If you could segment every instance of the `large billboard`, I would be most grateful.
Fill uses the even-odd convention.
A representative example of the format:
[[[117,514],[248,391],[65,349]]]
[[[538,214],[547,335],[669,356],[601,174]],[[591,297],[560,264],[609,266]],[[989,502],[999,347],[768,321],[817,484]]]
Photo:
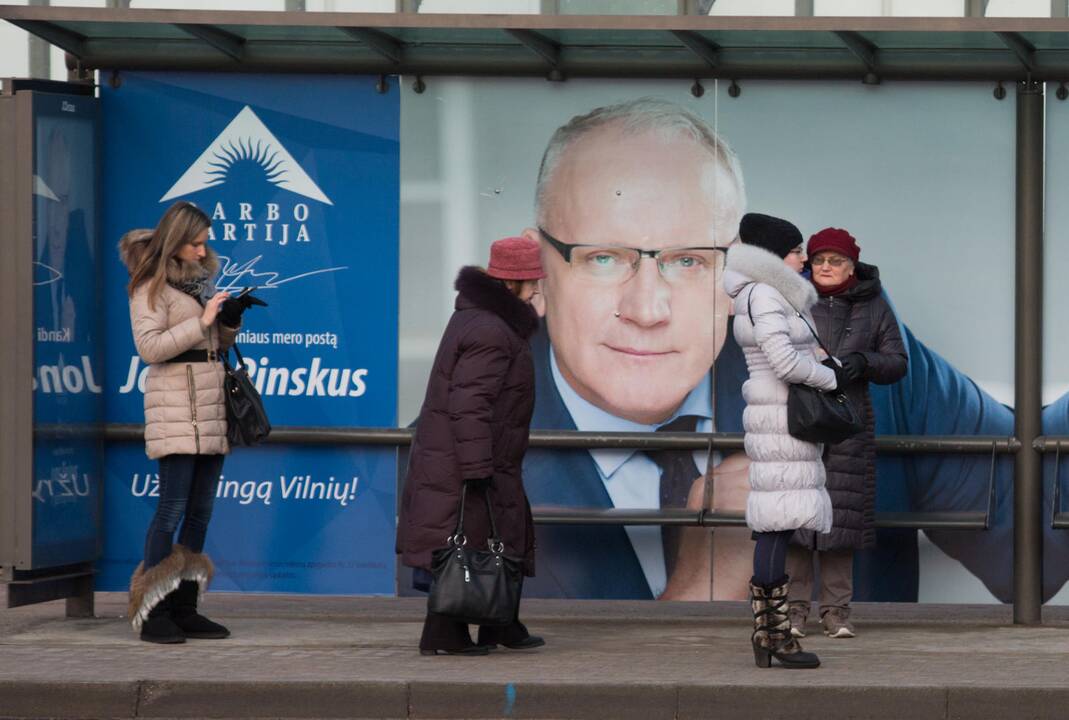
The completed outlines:
[[[429,81],[425,94],[404,94],[402,145],[402,294],[401,422],[415,418],[435,339],[448,315],[449,275],[459,264],[482,262],[493,239],[523,233],[542,239],[547,272],[542,295],[546,324],[535,341],[538,390],[534,427],[587,430],[656,430],[659,416],[693,415],[698,429],[741,432],[741,388],[747,372],[730,330],[730,305],[720,292],[711,300],[663,282],[643,281],[610,286],[580,283],[545,233],[566,244],[618,244],[646,248],[732,243],[739,215],[749,210],[789,218],[807,236],[827,226],[845,228],[858,239],[862,261],[878,267],[886,295],[896,310],[909,355],[909,375],[898,384],[872,388],[878,435],[1012,435],[1014,102],[994,99],[988,84],[894,83],[877,87],[840,83],[746,81],[734,98],[724,83],[708,82],[700,98],[684,83],[665,81],[540,80],[443,78]],[[992,476],[996,490],[991,529],[984,531],[880,531],[876,548],[856,554],[856,600],[1008,601],[1012,593],[1012,460],[973,455],[881,456],[876,507],[880,511],[985,511]],[[539,527],[537,575],[526,587],[532,594],[558,597],[745,598],[752,544],[746,530],[718,530],[712,543],[698,539],[673,567],[664,550],[674,540],[657,528]],[[748,490],[745,453],[693,454],[693,491],[667,499],[663,489],[665,458],[631,451],[531,450],[524,469],[532,505],[601,508],[712,507],[742,510]],[[694,170],[675,129],[652,118],[639,119],[659,134],[660,151],[623,135],[569,145],[576,118],[644,98],[677,105],[695,114],[734,151],[739,165],[707,152],[708,172]],[[1069,573],[1060,533],[1047,529],[1045,592],[1049,598],[1061,588]],[[1044,432],[1065,433],[1065,400],[1048,396]],[[643,345],[662,349],[665,360],[614,358],[606,349]],[[440,248],[419,254],[428,227],[440,227]],[[1048,386],[1069,381],[1065,368],[1047,367]],[[563,166],[555,188],[536,182]]]
[[[376,91],[377,78],[217,76],[122,73],[105,90],[105,308],[109,349],[102,380],[109,422],[140,422],[143,371],[129,335],[124,272],[111,248],[123,231],[152,225],[172,200],[193,200],[213,218],[212,245],[223,258],[220,288],[256,287],[271,307],[250,309],[239,341],[275,425],[395,427],[416,419],[437,343],[453,307],[453,280],[462,264],[483,264],[493,239],[526,233],[541,240],[548,274],[537,302],[546,322],[534,341],[538,385],[534,428],[655,431],[677,414],[689,422],[664,429],[740,432],[745,363],[732,335],[732,305],[720,286],[695,290],[664,274],[645,273],[611,283],[578,276],[558,245],[612,244],[638,248],[729,246],[743,211],[788,217],[807,236],[827,226],[846,228],[859,240],[862,261],[877,266],[909,353],[909,374],[895,385],[871,387],[879,435],[1013,435],[1013,102],[995,100],[986,84],[746,82],[738,95],[711,81],[699,97],[679,82],[436,78],[422,92]],[[222,589],[338,593],[392,593],[396,465],[391,448],[274,447],[234,452],[223,469],[207,550],[216,560]],[[855,600],[1008,601],[1012,593],[1012,459],[985,455],[887,455],[878,462],[877,511],[984,511],[994,482],[993,526],[987,531],[880,530],[876,547],[856,554]],[[655,527],[538,527],[538,575],[525,587],[532,595],[584,598],[736,599],[745,597],[752,543],[744,529],[672,532]],[[526,457],[525,482],[533,505],[590,508],[745,507],[749,461],[744,453],[669,453],[535,449]],[[137,561],[154,501],[154,467],[137,444],[109,446],[101,587],[120,590]],[[658,142],[644,145],[627,136],[569,146],[574,119],[645,99],[691,111],[731,152],[704,154],[676,143],[677,129],[646,117]],[[1054,360],[1045,364],[1044,433],[1066,435],[1069,373]],[[1065,533],[1045,530],[1045,596],[1056,595],[1069,574]],[[1068,338],[1050,329],[1046,355],[1056,358]],[[1056,293],[1056,247],[1048,260],[1048,299]],[[1048,229],[1060,227],[1060,210],[1049,205]],[[1047,462],[1048,512],[1055,466]],[[1057,108],[1049,108],[1051,135],[1056,136]],[[586,152],[582,173],[570,158]]]
[[[142,392],[146,368],[133,347],[126,290],[127,275],[114,246],[129,228],[152,228],[169,205],[180,199],[193,202],[213,219],[209,244],[221,258],[217,289],[236,292],[250,286],[269,305],[247,311],[237,342],[274,426],[396,426],[398,225],[398,92],[377,92],[378,78],[121,73],[102,89],[105,135],[104,187],[108,190],[103,232],[109,249],[104,276],[109,354],[103,378],[109,423],[143,423]],[[232,452],[223,468],[205,551],[216,561],[216,589],[251,591],[386,594],[394,592],[393,538],[396,470],[394,449],[270,446]],[[109,446],[104,556],[98,585],[103,589],[123,589],[139,559],[158,491],[155,462],[147,460],[142,444]]]

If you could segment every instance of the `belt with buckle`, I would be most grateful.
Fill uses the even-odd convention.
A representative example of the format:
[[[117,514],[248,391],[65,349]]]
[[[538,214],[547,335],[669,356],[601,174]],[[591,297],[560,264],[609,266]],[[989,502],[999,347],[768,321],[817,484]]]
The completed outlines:
[[[216,352],[212,350],[188,350],[168,360],[163,361],[167,363],[212,362],[219,361],[220,358]]]

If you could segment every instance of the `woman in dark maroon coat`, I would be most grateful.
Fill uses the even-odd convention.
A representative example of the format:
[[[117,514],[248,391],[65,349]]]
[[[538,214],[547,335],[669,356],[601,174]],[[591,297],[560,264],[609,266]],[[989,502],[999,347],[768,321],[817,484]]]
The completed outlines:
[[[485,547],[489,533],[489,522],[484,495],[492,504],[496,524],[507,554],[523,559],[524,575],[534,575],[534,531],[530,508],[522,483],[521,466],[526,449],[534,401],[534,375],[528,339],[538,325],[537,315],[529,303],[542,276],[538,242],[524,238],[507,238],[493,243],[488,270],[465,266],[458,275],[456,308],[440,342],[414,437],[398,525],[397,548],[405,565],[415,568],[415,584],[420,590],[429,588],[432,552],[445,546],[456,526],[461,487],[468,483],[464,531],[470,546]],[[466,624],[428,612],[420,644],[422,654],[484,654],[497,643],[516,650],[543,646],[543,639],[530,635],[519,619],[505,628],[480,627],[478,644],[473,643]]]

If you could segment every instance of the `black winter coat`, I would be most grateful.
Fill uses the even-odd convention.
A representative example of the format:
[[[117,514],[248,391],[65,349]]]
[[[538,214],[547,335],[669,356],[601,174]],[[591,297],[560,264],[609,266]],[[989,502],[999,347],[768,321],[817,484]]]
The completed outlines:
[[[815,534],[811,531],[800,530],[792,537],[795,543],[822,550],[871,547],[875,542],[876,455],[874,429],[875,419],[867,383],[891,384],[905,376],[907,368],[907,356],[894,313],[883,295],[877,267],[857,262],[854,273],[860,282],[849,291],[837,296],[822,296],[812,310],[818,335],[834,356],[841,358],[853,352],[861,352],[869,363],[863,379],[848,386],[846,391],[865,424],[865,431],[838,444],[826,446],[824,460],[827,473],[826,486],[833,504],[833,530],[827,534]]]
[[[499,282],[473,267],[462,268],[455,285],[459,295],[436,356],[414,436],[400,510],[396,548],[406,566],[430,570],[432,551],[445,546],[456,525],[461,486],[468,480],[492,478],[489,496],[506,554],[523,559],[525,575],[534,575],[534,537],[532,516],[522,482],[521,465],[528,443],[529,429],[534,403],[534,374],[528,339],[539,323],[535,311]],[[485,548],[490,529],[483,493],[468,491],[463,530],[470,547]]]

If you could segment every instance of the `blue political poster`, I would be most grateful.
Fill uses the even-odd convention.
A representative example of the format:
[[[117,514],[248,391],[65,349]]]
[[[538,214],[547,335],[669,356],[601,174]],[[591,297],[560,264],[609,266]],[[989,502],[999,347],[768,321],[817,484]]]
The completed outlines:
[[[238,343],[274,426],[396,426],[398,281],[399,93],[377,91],[378,77],[148,73],[123,73],[101,90],[104,145],[105,306],[107,354],[103,376],[106,416],[110,423],[142,423],[145,367],[132,345],[126,289],[128,275],[115,246],[124,231],[153,227],[165,210],[177,200],[192,201],[213,219],[209,244],[221,258],[217,289],[235,292],[250,286],[268,305],[246,311]],[[393,448],[267,445],[233,452],[224,464],[205,551],[216,563],[215,590],[390,595],[394,590],[396,454]],[[123,589],[140,558],[157,491],[156,463],[147,459],[142,444],[111,444],[107,451],[104,513],[105,539],[98,586],[110,590]]]
[[[99,554],[99,535],[102,495],[102,453],[98,435],[103,416],[102,351],[103,325],[98,303],[101,260],[98,231],[100,190],[97,180],[99,160],[98,106],[91,97],[38,93],[33,102],[34,141],[33,214],[33,408],[34,430],[30,569],[71,565],[96,560]]]

